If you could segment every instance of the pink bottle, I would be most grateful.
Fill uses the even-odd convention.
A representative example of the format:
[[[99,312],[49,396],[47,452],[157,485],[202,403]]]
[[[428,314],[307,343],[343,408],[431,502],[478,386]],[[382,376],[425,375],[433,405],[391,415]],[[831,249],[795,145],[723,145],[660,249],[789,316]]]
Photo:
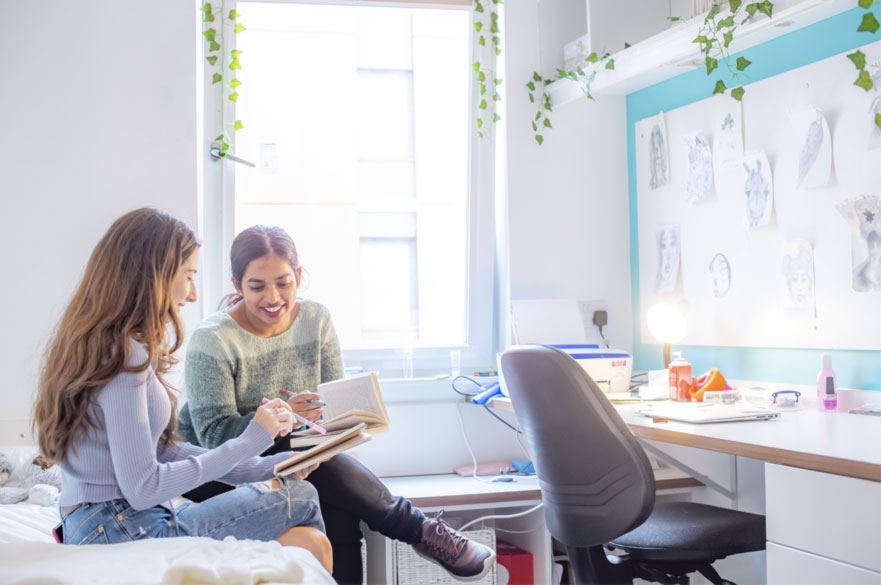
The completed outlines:
[[[838,389],[837,377],[831,366],[831,356],[828,354],[822,354],[822,365],[821,369],[818,373],[817,380],[817,405],[820,410],[825,410],[824,401],[826,393],[827,378],[832,378],[834,388]]]

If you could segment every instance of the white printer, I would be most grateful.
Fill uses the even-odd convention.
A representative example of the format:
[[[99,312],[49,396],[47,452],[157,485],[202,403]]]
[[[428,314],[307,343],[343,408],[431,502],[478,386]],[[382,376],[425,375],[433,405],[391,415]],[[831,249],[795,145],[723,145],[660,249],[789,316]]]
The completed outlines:
[[[575,359],[605,393],[625,393],[629,391],[632,371],[632,357],[628,352],[621,350],[601,348],[594,344],[552,344],[550,345],[567,353]],[[499,362],[500,382],[500,388],[503,395],[509,396],[507,389],[501,376],[501,366]]]

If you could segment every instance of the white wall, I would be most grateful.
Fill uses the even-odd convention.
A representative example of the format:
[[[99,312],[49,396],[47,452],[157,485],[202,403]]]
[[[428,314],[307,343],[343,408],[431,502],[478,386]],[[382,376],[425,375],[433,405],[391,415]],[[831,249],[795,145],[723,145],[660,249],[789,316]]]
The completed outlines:
[[[524,86],[536,71],[549,78],[562,61],[562,46],[573,39],[571,21],[584,17],[583,9],[571,16],[554,8],[554,2],[514,2],[505,4],[505,46],[502,54],[506,69],[508,159],[511,295],[514,299],[543,298],[573,298],[581,300],[604,300],[608,302],[609,325],[603,331],[614,347],[630,349],[632,345],[631,286],[629,272],[629,238],[624,99],[619,96],[600,96],[595,103],[583,98],[557,108],[551,115],[552,129],[546,129],[542,147],[535,142],[530,124],[537,111]],[[561,49],[555,54],[545,47],[555,44]]]
[[[0,388],[0,442],[6,443],[19,436],[20,421],[28,419],[42,350],[80,276],[93,247],[115,217],[140,206],[153,206],[172,212],[195,228],[197,219],[196,62],[198,27],[195,0],[158,0],[150,3],[116,0],[82,0],[75,2],[52,2],[45,0],[4,1],[0,54],[5,55],[0,104],[4,122],[0,137],[0,190],[4,214],[0,224],[0,271],[6,283],[0,290],[0,368],[4,378]],[[191,326],[196,324],[196,311],[184,315]]]

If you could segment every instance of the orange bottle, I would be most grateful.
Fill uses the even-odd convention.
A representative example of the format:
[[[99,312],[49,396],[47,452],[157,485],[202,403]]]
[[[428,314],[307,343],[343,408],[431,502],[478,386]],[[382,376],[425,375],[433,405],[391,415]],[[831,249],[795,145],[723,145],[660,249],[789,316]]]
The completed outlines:
[[[676,352],[676,358],[669,364],[669,396],[670,400],[676,400],[689,401],[691,398],[689,391],[693,380],[691,364],[681,356],[681,352]]]

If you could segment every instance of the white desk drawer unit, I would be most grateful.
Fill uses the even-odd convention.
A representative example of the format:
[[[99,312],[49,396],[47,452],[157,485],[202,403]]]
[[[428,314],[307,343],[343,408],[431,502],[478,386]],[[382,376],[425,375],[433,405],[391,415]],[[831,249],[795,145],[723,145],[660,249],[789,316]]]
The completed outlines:
[[[881,483],[862,479],[774,464],[766,463],[765,474],[768,550],[767,560],[768,583],[881,583]]]

